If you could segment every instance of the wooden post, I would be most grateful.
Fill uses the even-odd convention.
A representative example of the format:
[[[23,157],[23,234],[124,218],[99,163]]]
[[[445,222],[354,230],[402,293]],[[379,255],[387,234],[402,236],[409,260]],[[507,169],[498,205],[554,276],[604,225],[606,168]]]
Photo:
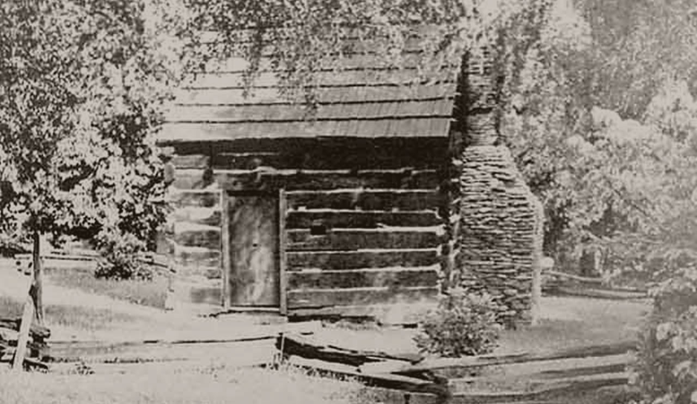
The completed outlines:
[[[230,198],[227,190],[222,190],[221,199],[222,224],[221,233],[221,248],[222,258],[221,262],[222,280],[222,305],[224,310],[230,310],[231,294],[230,276],[231,268],[230,230],[230,214],[229,210]]]
[[[43,294],[42,268],[41,249],[41,236],[38,230],[35,230],[33,236],[33,252],[32,256],[33,272],[33,285],[35,289],[33,305],[37,322],[40,325],[44,325]]]
[[[31,325],[35,314],[34,299],[36,295],[36,285],[33,281],[24,305],[19,331],[17,344],[13,360],[12,368],[17,371],[22,370],[27,350],[27,346],[30,334]]]
[[[285,229],[286,207],[286,197],[284,189],[279,189],[278,202],[279,207],[278,218],[278,234],[279,272],[279,310],[281,315],[287,315],[287,298],[286,294],[287,290],[286,265],[286,244]]]

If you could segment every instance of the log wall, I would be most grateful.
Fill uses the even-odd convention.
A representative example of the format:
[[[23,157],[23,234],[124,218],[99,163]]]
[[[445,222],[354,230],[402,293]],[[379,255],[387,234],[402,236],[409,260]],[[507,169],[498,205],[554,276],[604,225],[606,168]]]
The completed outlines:
[[[371,307],[379,308],[378,317],[392,316],[404,303],[426,308],[435,304],[443,274],[442,246],[445,234],[447,174],[442,164],[447,160],[448,138],[381,141],[356,139],[332,142],[321,140],[258,142],[223,143],[214,145],[188,142],[175,146],[176,179],[173,185],[175,258],[183,278],[196,285],[179,296],[191,302],[221,304],[221,216],[220,203],[222,190],[268,191],[285,190],[284,233],[286,289],[288,315],[337,314],[371,314]]]

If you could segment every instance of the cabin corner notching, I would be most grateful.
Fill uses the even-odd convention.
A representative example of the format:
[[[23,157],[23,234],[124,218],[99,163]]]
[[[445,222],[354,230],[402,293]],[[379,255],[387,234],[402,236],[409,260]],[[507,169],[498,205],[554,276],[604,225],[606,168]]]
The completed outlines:
[[[354,64],[364,67],[323,75],[318,91],[319,106],[314,120],[305,120],[306,108],[281,97],[272,78],[252,89],[250,97],[242,97],[242,71],[201,73],[184,89],[159,138],[159,144],[174,147],[176,172],[172,192],[174,228],[173,251],[178,268],[179,300],[210,306],[273,309],[290,316],[323,315],[355,315],[404,320],[404,313],[418,313],[433,307],[439,294],[451,286],[459,286],[477,272],[476,262],[461,258],[460,240],[471,240],[470,226],[460,226],[460,214],[466,214],[459,203],[464,176],[452,163],[476,149],[453,150],[464,143],[457,135],[464,114],[458,95],[459,86],[455,78],[407,87],[395,85],[394,78],[373,75],[381,60],[363,57]],[[520,278],[527,271],[525,259],[516,259],[513,273],[505,264],[500,275]],[[496,259],[508,260],[509,250],[493,254]],[[525,310],[524,300],[515,300],[521,312]],[[525,296],[525,283],[515,292]],[[416,77],[417,68],[405,70]]]

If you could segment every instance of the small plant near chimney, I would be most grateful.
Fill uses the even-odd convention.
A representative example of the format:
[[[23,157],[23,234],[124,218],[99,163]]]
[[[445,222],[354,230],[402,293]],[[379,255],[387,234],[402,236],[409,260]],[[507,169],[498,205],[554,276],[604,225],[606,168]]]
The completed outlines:
[[[434,354],[444,357],[460,357],[490,353],[497,346],[502,326],[497,323],[496,304],[488,293],[478,294],[466,293],[460,288],[452,291],[439,302],[438,308],[429,313],[420,325],[420,331],[414,338],[418,348],[423,352]]]

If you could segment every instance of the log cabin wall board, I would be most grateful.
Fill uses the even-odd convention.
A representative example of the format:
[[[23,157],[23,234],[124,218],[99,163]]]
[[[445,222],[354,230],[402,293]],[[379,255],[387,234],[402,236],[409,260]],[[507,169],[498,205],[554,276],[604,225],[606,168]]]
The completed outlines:
[[[237,166],[234,154],[228,151],[205,157],[206,146],[198,150],[188,145],[175,145],[177,172],[173,195],[180,207],[174,213],[176,242],[196,247],[217,259],[204,266],[201,260],[181,254],[182,246],[176,249],[177,262],[189,279],[198,277],[197,285],[189,290],[188,301],[229,306],[267,306],[276,302],[256,302],[232,286],[244,281],[236,269],[240,260],[246,245],[255,244],[254,236],[260,230],[252,215],[229,202],[264,195],[272,201],[264,204],[266,211],[273,211],[272,206],[279,207],[277,227],[283,231],[270,240],[279,243],[272,254],[277,257],[278,285],[283,284],[283,308],[289,315],[310,314],[314,311],[336,314],[386,315],[405,304],[418,308],[432,307],[438,294],[441,277],[441,246],[443,242],[445,198],[441,188],[445,179],[442,161],[433,152],[415,153],[421,149],[447,153],[447,137],[442,139],[418,138],[412,140],[380,141],[370,139],[340,140],[330,147],[330,140],[301,140],[295,149],[302,152],[302,159],[290,152],[287,142],[258,144],[256,167]],[[188,232],[177,230],[193,219],[183,213],[209,208],[210,215],[198,214],[197,227],[186,225]],[[400,167],[384,150],[394,149],[394,158],[404,160],[404,153],[411,153],[410,165]],[[282,153],[294,161],[307,161],[316,168],[307,169],[301,164],[295,168],[277,156]],[[224,141],[216,147],[225,150],[247,147]],[[228,208],[228,220],[223,220],[220,198]],[[342,158],[349,144],[356,156]],[[252,259],[248,269],[261,265]],[[286,276],[280,277],[282,264]],[[381,159],[371,158],[379,152]],[[212,170],[212,177],[204,178]]]

